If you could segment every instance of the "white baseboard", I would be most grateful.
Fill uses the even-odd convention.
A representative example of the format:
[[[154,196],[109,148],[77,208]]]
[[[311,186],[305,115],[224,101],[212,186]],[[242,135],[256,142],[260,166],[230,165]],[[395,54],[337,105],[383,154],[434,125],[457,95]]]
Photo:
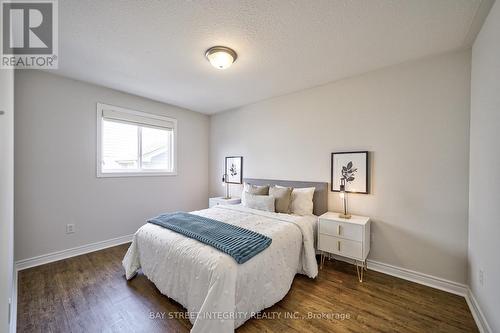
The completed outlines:
[[[467,294],[465,298],[473,316],[476,323],[480,332],[483,333],[491,333],[493,332],[486,319],[474,296],[474,295],[470,289],[469,287],[468,290]]]
[[[31,258],[16,261],[16,270],[19,271],[29,268],[72,257],[96,251],[115,246],[126,243],[131,242],[133,237],[133,233],[132,235],[127,235],[107,240],[89,244],[77,247],[55,252],[46,254]]]
[[[367,265],[369,269],[397,277],[406,280],[414,282],[451,293],[465,297],[467,294],[468,286],[464,284],[459,283],[441,278],[426,274],[395,266],[372,260],[367,260]]]

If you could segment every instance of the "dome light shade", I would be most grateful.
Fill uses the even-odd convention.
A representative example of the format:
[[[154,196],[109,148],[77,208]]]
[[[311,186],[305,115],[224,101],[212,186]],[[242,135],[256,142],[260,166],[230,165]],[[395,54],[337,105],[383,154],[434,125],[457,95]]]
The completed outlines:
[[[210,48],[206,51],[205,55],[208,60],[212,65],[214,67],[218,69],[225,69],[230,67],[234,62],[237,59],[237,55],[235,51],[227,47],[221,46],[215,46]]]

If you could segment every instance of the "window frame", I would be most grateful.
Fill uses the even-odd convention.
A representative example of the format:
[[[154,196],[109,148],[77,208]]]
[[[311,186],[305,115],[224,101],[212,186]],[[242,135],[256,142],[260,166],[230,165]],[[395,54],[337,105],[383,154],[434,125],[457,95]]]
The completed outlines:
[[[97,178],[137,177],[152,176],[177,176],[177,120],[173,118],[145,112],[133,110],[127,108],[101,103],[97,103],[97,144],[96,155]],[[173,124],[173,131],[172,146],[173,152],[172,171],[150,170],[144,169],[129,171],[107,172],[102,170],[102,151],[103,125],[104,121],[103,112],[105,110],[110,110],[158,120],[172,122]],[[141,137],[138,137],[139,147],[141,144]],[[133,124],[135,123],[123,121],[123,123],[128,123]],[[142,153],[139,149],[139,155]],[[136,125],[140,126],[140,124],[134,124]]]

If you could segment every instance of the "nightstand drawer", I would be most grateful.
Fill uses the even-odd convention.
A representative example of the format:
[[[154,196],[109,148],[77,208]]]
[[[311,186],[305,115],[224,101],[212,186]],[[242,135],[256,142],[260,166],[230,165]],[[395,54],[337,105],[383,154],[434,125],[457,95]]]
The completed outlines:
[[[361,242],[354,241],[331,236],[323,234],[319,234],[319,239],[318,250],[324,251],[335,254],[360,260],[364,260],[363,255],[363,247]]]
[[[363,242],[363,226],[350,223],[345,223],[331,220],[323,219],[319,219],[319,233],[346,239],[353,240],[359,242]]]

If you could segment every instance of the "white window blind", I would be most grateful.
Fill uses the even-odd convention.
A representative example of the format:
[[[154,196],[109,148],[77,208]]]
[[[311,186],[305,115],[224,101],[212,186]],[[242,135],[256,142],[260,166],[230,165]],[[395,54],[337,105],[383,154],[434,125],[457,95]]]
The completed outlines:
[[[139,115],[134,113],[126,112],[110,109],[102,109],[102,115],[103,119],[119,121],[141,125],[146,126],[158,127],[172,129],[174,128],[174,124],[173,120],[163,119],[164,117],[153,115]]]

